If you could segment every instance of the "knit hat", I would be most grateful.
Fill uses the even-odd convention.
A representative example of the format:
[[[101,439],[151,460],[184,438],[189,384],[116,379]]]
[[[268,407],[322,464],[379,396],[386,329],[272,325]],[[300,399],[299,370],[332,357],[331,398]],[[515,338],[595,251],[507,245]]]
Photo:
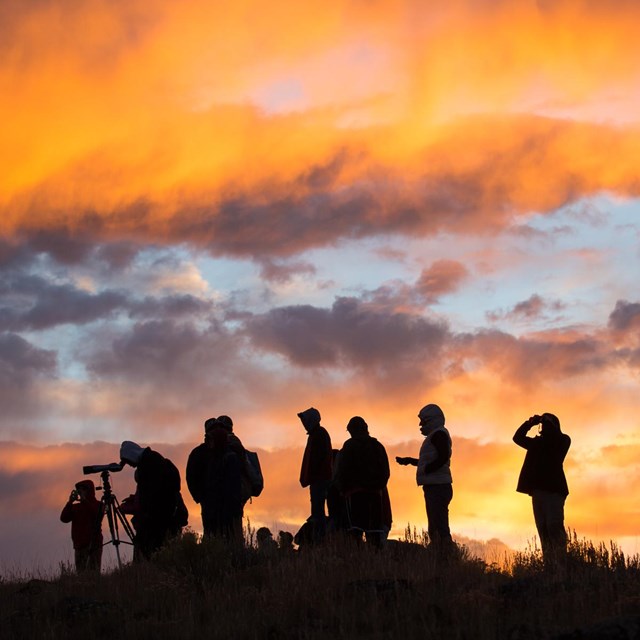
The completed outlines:
[[[132,466],[137,466],[138,463],[145,449],[136,443],[131,441],[123,441],[120,450],[120,459]]]

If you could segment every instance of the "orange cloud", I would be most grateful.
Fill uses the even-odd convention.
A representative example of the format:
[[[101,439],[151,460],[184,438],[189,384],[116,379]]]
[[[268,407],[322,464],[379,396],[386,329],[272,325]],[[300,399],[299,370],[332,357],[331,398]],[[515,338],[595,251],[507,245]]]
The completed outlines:
[[[553,113],[553,103],[578,105],[635,84],[639,47],[631,26],[639,10],[629,2],[609,12],[588,3],[563,2],[546,9],[533,4],[453,2],[450,6],[427,10],[419,3],[342,4],[300,7],[288,1],[272,2],[267,17],[258,2],[222,12],[211,3],[106,5],[96,0],[78,7],[30,4],[7,8],[7,55],[1,68],[3,147],[0,231],[5,234],[59,229],[100,238],[142,238],[152,241],[187,241],[245,255],[262,243],[272,252],[293,252],[340,237],[395,231],[429,233],[442,227],[479,228],[487,224],[504,224],[515,213],[551,209],[581,196],[605,190],[636,196],[635,170],[640,148],[638,129],[512,115],[516,112]],[[277,102],[286,82],[300,83],[304,105],[295,113],[267,112],[269,99]],[[319,192],[327,198],[320,207],[312,205]],[[363,76],[377,79],[369,87],[358,80]],[[326,220],[340,221],[330,231]]]

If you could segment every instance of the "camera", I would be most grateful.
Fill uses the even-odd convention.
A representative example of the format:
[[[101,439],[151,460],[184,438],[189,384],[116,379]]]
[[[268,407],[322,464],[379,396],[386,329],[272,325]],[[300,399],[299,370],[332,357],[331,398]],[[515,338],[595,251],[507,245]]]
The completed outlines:
[[[100,465],[91,465],[83,466],[83,472],[85,475],[105,472],[118,472],[122,470],[124,465],[120,462],[115,462],[110,464]]]
[[[71,501],[75,501],[79,499],[79,492],[75,489],[73,489],[70,497]]]

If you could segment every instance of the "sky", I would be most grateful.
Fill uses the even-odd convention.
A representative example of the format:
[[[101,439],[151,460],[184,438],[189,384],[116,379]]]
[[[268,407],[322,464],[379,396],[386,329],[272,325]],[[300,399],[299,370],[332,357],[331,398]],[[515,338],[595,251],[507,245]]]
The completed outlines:
[[[565,523],[583,538],[617,541],[628,553],[640,553],[640,290],[640,120],[640,6],[632,0],[448,0],[444,2],[373,0],[234,2],[147,0],[4,0],[0,10],[0,571],[26,572],[58,566],[72,554],[68,528],[58,514],[84,465],[116,461],[121,440],[133,440],[171,457],[183,474],[187,455],[202,439],[205,418],[229,414],[245,447],[259,452],[265,476],[265,492],[245,509],[251,525],[296,530],[309,513],[308,494],[297,482],[306,435],[295,413],[315,405],[336,449],[343,445],[350,416],[362,415],[390,455],[416,455],[421,442],[416,414],[426,402],[441,405],[453,438],[451,528],[458,539],[525,549],[536,536],[529,498],[514,491],[524,452],[511,442],[515,429],[533,413],[554,412],[573,441],[565,465],[569,486]],[[424,504],[411,469],[393,464],[390,486],[395,538],[408,526],[426,527]],[[111,478],[120,499],[134,490],[131,468]],[[186,496],[194,529],[201,529],[198,507]]]

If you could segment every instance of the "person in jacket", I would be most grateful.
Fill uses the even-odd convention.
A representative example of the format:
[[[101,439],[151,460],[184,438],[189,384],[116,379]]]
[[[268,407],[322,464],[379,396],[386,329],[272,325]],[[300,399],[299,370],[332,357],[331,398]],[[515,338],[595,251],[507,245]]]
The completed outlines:
[[[409,457],[396,457],[396,461],[402,465],[417,466],[416,478],[417,484],[423,488],[428,524],[428,532],[431,544],[446,550],[453,545],[449,524],[449,506],[453,497],[452,478],[450,466],[452,451],[452,439],[445,425],[445,417],[441,408],[435,404],[428,404],[420,410],[418,415],[421,435],[426,436],[421,446],[418,459]]]
[[[534,518],[541,544],[543,555],[547,560],[552,554],[566,550],[566,532],[564,526],[564,504],[569,491],[563,467],[563,463],[571,443],[570,437],[562,432],[559,419],[551,412],[532,416],[517,429],[512,440],[527,451],[519,477],[516,491],[531,495]],[[539,434],[534,437],[528,437],[528,431],[540,424]]]
[[[361,416],[355,416],[350,419],[347,429],[351,437],[344,444],[337,459],[334,481],[345,499],[349,531],[357,540],[361,540],[364,532],[367,542],[371,542],[380,547],[386,538],[391,527],[391,512],[387,484],[390,474],[388,458],[385,448],[376,438],[370,436],[367,423]]]
[[[236,452],[229,443],[228,432],[219,425],[209,429],[206,440],[207,455],[200,501],[204,533],[205,537],[219,537],[233,543],[243,544],[242,522],[243,512],[242,485],[242,464]]]
[[[214,457],[213,448],[213,433],[215,429],[222,429],[227,435],[227,441],[228,449],[234,452],[240,465],[241,473],[241,511],[251,496],[251,484],[247,467],[246,451],[241,441],[233,432],[233,423],[231,418],[223,415],[217,418],[208,418],[204,424],[205,431],[204,442],[193,449],[188,458],[186,469],[186,479],[188,488],[195,502],[201,505],[201,515],[202,513],[202,506],[206,497],[208,470]],[[209,530],[205,523],[203,514],[203,529]]]
[[[312,526],[314,540],[319,540],[325,535],[326,517],[325,506],[329,485],[332,479],[332,462],[333,458],[331,441],[328,431],[320,425],[321,419],[320,412],[312,407],[297,414],[308,435],[308,439],[303,456],[300,475],[300,483],[303,488],[309,487],[311,507],[311,514],[308,521]]]
[[[181,494],[181,484],[180,473],[172,461],[148,447],[144,448],[134,442],[123,441],[120,450],[121,461],[135,468],[136,492],[131,501],[134,505],[132,523],[136,531],[134,543],[134,560],[148,559],[153,553],[160,549],[167,540],[179,534],[182,527],[186,525],[187,514]]]
[[[95,498],[95,486],[92,480],[87,479],[78,482],[61,512],[60,519],[63,523],[71,523],[71,536],[73,544],[75,557],[76,572],[91,571],[100,572],[103,540],[101,529],[101,503]]]

